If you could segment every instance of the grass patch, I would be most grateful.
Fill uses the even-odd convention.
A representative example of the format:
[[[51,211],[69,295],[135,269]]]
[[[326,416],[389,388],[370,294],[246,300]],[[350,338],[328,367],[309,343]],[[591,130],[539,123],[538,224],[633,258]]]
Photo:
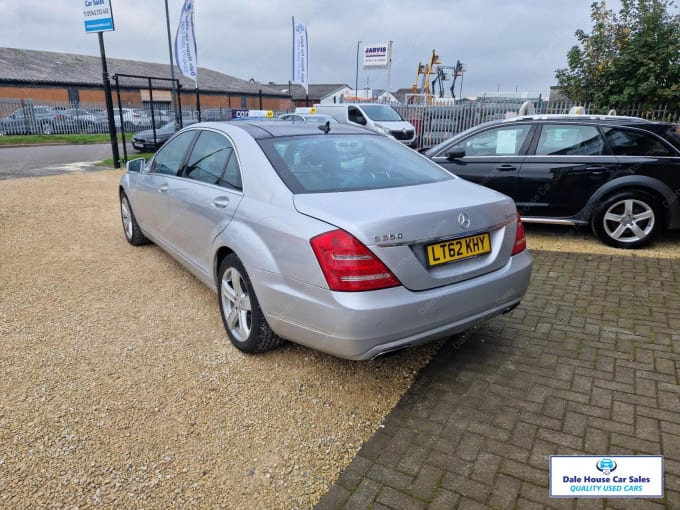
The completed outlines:
[[[0,136],[0,145],[25,145],[58,144],[80,144],[105,143],[110,141],[110,137],[108,133],[103,134],[68,134],[46,135],[14,135]]]
[[[128,153],[128,160],[131,160],[139,158],[144,158],[147,162],[155,153],[151,153]],[[110,158],[97,163],[97,167],[98,166],[114,167],[114,163],[113,158]],[[125,163],[121,160],[121,167],[125,167]],[[123,155],[121,153],[121,159]]]

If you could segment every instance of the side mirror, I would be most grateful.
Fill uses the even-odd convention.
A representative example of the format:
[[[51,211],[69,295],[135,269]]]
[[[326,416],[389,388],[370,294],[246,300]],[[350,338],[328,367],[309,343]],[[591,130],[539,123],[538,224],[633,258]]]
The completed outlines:
[[[136,158],[126,163],[126,171],[131,172],[141,173],[145,166],[146,162],[144,158]]]
[[[464,147],[460,145],[456,145],[446,152],[445,156],[448,161],[454,161],[461,158],[465,157],[465,151]]]

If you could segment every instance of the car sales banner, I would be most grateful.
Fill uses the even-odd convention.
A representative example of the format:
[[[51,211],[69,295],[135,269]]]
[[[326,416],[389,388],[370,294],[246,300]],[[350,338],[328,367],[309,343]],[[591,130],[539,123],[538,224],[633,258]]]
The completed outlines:
[[[197,62],[197,49],[194,28],[194,0],[185,0],[180,17],[179,24],[175,40],[175,60],[178,67],[184,76],[197,82],[197,71],[198,67]]]
[[[594,498],[662,498],[664,493],[664,477],[663,456],[550,456],[550,498],[560,497],[571,498],[585,497]]]
[[[94,33],[114,30],[114,25],[111,7],[110,0],[83,0],[83,7],[84,25],[86,33]]]
[[[302,85],[308,94],[308,39],[306,26],[294,17],[292,18],[293,30],[293,59],[292,82]]]

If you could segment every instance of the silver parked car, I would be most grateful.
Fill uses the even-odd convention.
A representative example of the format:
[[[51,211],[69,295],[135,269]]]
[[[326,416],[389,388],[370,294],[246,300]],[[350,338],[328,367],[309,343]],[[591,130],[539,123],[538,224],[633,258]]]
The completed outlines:
[[[509,311],[518,305],[529,284],[532,262],[514,202],[506,196],[454,176],[402,144],[361,127],[273,122],[248,121],[197,123],[178,132],[145,164],[143,158],[129,162],[118,189],[125,237],[134,246],[153,240],[216,292],[226,332],[236,348],[249,353],[265,352],[288,340],[341,357],[360,360],[371,359],[469,329],[482,320]]]
[[[332,124],[339,123],[336,119],[328,115],[317,114],[297,113],[286,113],[277,117],[281,120],[284,120],[300,122],[307,122],[311,123],[322,124],[328,122]]]

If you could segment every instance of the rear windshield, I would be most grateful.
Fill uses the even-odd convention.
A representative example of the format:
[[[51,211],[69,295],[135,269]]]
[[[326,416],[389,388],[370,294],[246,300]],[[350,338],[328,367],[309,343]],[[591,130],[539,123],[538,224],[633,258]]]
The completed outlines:
[[[425,184],[448,180],[453,178],[448,172],[402,144],[386,137],[377,135],[322,135],[315,135],[262,139],[258,142],[281,178],[293,193],[311,193],[334,192],[388,188]]]

